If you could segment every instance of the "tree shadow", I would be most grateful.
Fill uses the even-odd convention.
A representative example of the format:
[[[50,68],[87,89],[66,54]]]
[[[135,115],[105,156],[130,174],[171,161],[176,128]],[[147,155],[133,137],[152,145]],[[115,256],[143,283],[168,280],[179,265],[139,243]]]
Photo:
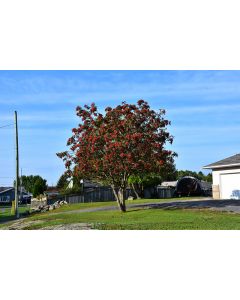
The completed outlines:
[[[127,206],[127,209],[125,213],[129,213],[138,211],[142,211],[143,209],[147,209],[147,207],[142,207],[131,209],[131,207],[128,208]]]
[[[7,222],[16,220],[15,216],[0,216],[0,224],[5,223]]]
[[[3,224],[8,222],[17,220],[25,218],[29,216],[29,213],[28,212],[24,212],[19,214],[19,218],[15,218],[17,217],[13,215],[3,216],[0,215],[0,224]]]
[[[195,209],[214,208],[222,208],[230,206],[240,207],[240,201],[238,200],[202,200],[204,201],[198,200],[200,201],[178,201],[166,203],[165,203],[144,204],[136,207],[143,207],[151,209]]]

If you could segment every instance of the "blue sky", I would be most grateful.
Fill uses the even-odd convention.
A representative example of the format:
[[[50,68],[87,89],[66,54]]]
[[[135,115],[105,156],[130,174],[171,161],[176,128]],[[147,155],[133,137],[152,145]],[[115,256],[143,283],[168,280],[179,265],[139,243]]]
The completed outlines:
[[[55,184],[57,180],[64,170],[63,162],[56,157],[55,153],[66,149],[66,140],[71,134],[71,129],[79,123],[75,113],[75,106],[95,102],[101,111],[107,106],[114,106],[122,101],[135,102],[139,99],[147,100],[154,109],[163,108],[167,110],[167,118],[173,122],[169,130],[175,137],[174,142],[171,148],[179,154],[176,163],[178,169],[188,169],[200,171],[202,167],[207,164],[240,152],[240,71],[0,71],[0,127],[13,122],[14,110],[18,110],[19,128],[20,166],[26,175],[38,174],[47,179],[49,185]],[[14,178],[15,163],[14,154],[14,134],[13,127],[0,128],[0,185],[11,185]]]

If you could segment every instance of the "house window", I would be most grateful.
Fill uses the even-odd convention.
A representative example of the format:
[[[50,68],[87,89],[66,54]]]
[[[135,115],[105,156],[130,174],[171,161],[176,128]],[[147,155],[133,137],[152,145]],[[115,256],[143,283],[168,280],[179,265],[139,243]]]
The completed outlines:
[[[6,202],[4,203],[10,202],[10,196],[9,195],[7,196],[1,196],[0,198],[0,202]]]

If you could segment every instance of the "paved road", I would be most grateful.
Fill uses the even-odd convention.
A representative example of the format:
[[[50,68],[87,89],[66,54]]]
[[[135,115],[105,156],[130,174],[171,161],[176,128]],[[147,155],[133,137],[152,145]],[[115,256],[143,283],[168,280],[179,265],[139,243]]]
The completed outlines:
[[[186,201],[178,201],[167,203],[152,204],[148,207],[154,209],[205,209],[209,209],[217,211],[225,211],[229,212],[240,213],[240,200],[211,200],[213,199],[204,200],[200,199],[202,200]]]

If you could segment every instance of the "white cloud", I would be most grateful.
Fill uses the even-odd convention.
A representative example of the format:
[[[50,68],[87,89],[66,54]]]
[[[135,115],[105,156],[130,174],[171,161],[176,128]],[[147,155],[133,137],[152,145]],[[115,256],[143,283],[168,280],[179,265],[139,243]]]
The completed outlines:
[[[27,122],[36,122],[34,121],[43,122],[57,122],[61,123],[66,122],[70,122],[78,119],[77,118],[77,117],[74,110],[62,110],[49,109],[49,110],[42,111],[34,110],[27,112],[29,113],[24,113],[18,112],[18,117],[19,123],[22,122],[26,123]],[[4,113],[0,114],[0,120],[4,126],[3,122],[10,122],[14,120],[14,115],[12,114],[2,114]]]
[[[225,105],[220,104],[218,105],[214,104],[216,105],[188,106],[184,106],[172,108],[168,108],[167,111],[168,114],[171,115],[185,114],[200,113],[225,112],[231,112],[229,111],[235,112],[239,110],[240,110],[240,104],[232,104],[232,103],[228,105],[224,104]]]
[[[164,78],[158,75],[160,73],[152,73],[151,76],[143,75],[141,81],[126,77],[112,74],[113,79],[110,76],[98,78],[91,77],[83,79],[80,78],[84,74],[79,73],[79,78],[66,77],[60,78],[49,75],[49,78],[41,78],[40,75],[36,78],[20,79],[20,83],[15,79],[5,79],[5,86],[9,86],[9,93],[0,95],[0,104],[4,105],[9,104],[14,105],[27,104],[38,105],[39,103],[48,105],[55,104],[78,104],[81,102],[98,101],[98,102],[146,98],[146,100],[159,97],[159,101],[166,99],[185,98],[185,102],[190,98],[198,97],[202,101],[211,100],[236,99],[240,97],[240,79],[237,72],[232,72],[231,76],[226,72],[196,72],[180,73],[174,77],[169,75]],[[22,87],[19,92],[13,87],[19,85]],[[190,73],[192,75],[185,75]]]

